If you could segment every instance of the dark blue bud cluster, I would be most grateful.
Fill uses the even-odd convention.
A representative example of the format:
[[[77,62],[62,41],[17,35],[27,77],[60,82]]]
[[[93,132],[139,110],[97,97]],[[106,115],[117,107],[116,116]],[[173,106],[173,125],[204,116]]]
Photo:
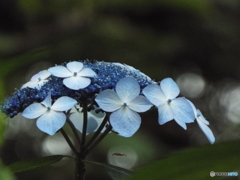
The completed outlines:
[[[145,76],[138,73],[138,71],[130,70],[121,66],[112,63],[95,61],[85,60],[83,61],[79,61],[83,63],[85,68],[89,68],[93,70],[98,76],[91,78],[91,84],[85,88],[78,90],[74,90],[70,89],[63,84],[63,78],[56,77],[51,75],[48,80],[40,89],[34,88],[25,88],[17,90],[11,97],[7,98],[5,103],[1,107],[2,111],[11,118],[23,111],[26,107],[35,102],[42,102],[47,96],[50,92],[52,97],[53,101],[63,96],[67,96],[73,98],[79,102],[83,100],[92,101],[94,100],[96,94],[106,89],[114,89],[117,82],[121,79],[127,76],[134,77],[138,82],[141,88],[143,88],[150,84],[154,83],[156,82],[152,81]],[[62,65],[66,66],[67,62]]]
[[[54,101],[58,98],[62,96],[66,96],[73,97],[76,99],[80,99],[80,94],[77,93],[63,85],[62,80],[61,78],[56,78],[58,77],[51,76],[48,82],[42,86],[39,90],[35,88],[34,89],[30,88],[24,88],[16,91],[12,96],[8,98],[4,104],[2,106],[2,112],[3,112],[7,115],[12,118],[20,112],[21,112],[28,106],[34,102],[41,102],[47,97],[48,93],[51,93]]]
[[[126,69],[123,67],[116,65],[112,63],[103,62],[99,62],[97,61],[93,63],[89,61],[85,61],[83,62],[86,68],[87,67],[92,69],[92,70],[96,72],[97,76],[93,78],[92,77],[92,82],[88,87],[84,88],[84,91],[88,93],[95,92],[96,89],[98,94],[99,90],[100,91],[107,89],[113,89],[118,81],[123,78],[127,76],[130,76],[135,78],[138,82],[141,88],[143,88],[147,86],[148,85],[153,83],[153,81],[149,81],[146,76],[141,75],[135,71],[130,71]]]

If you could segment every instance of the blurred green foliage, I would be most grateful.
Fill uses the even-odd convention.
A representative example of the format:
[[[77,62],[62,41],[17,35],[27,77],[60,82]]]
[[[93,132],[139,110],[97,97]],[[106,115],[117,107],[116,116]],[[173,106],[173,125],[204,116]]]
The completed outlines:
[[[60,161],[65,157],[69,158],[71,158],[66,156],[60,155],[55,155],[53,156],[42,157],[40,158],[27,160],[19,161],[9,165],[8,167],[11,171],[13,173],[21,172],[25,171],[29,171],[35,169],[41,168],[56,163]]]
[[[151,163],[137,170],[135,176],[134,176],[128,180],[144,180],[148,179],[155,180],[163,179],[180,180],[190,180],[194,179],[203,180],[210,179],[210,171],[219,172],[238,172],[240,167],[239,159],[240,155],[239,149],[240,145],[239,140],[237,141],[227,142],[213,145],[209,145],[190,149],[171,154],[167,157]],[[217,178],[222,178],[221,176]],[[237,179],[239,177],[234,177]]]
[[[0,175],[0,179],[7,180],[13,180],[16,179],[12,176],[11,171],[5,168],[4,167],[1,162],[0,167],[1,168]]]

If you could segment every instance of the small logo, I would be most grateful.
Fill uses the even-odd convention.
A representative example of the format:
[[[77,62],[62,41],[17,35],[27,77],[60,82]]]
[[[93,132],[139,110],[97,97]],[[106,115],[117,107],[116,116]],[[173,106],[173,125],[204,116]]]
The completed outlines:
[[[213,171],[211,171],[210,174],[211,177],[214,177],[215,176],[215,172]]]
[[[211,177],[218,176],[238,176],[238,172],[217,172],[211,171],[210,174]]]

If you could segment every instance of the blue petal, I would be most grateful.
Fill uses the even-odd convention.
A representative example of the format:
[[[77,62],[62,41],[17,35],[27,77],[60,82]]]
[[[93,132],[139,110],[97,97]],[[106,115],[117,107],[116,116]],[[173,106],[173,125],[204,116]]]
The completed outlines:
[[[35,89],[34,88],[40,89],[40,86],[38,86],[38,82],[34,81],[30,81],[28,82],[23,85],[22,85],[21,89],[26,88],[27,87]]]
[[[130,102],[128,103],[128,107],[133,110],[137,112],[144,112],[150,109],[152,105],[144,96],[139,95],[139,96],[134,99]]]
[[[40,116],[46,112],[47,110],[48,109],[41,104],[39,103],[34,103],[30,105],[26,108],[24,110],[22,113],[22,117],[23,116],[26,118],[30,119],[34,119]]]
[[[33,77],[32,75],[31,81],[39,81],[39,77],[41,80],[48,78],[51,74],[48,70],[45,70],[41,71],[35,75]]]
[[[150,102],[154,104],[154,105],[158,107],[161,104],[167,102],[168,99],[167,99],[163,93],[162,88],[161,90],[160,86],[153,84],[155,85],[149,85],[143,89],[143,93]]]
[[[73,73],[69,71],[66,67],[62,66],[54,66],[56,67],[49,68],[48,71],[54,76],[63,78],[73,76]]]
[[[41,102],[45,107],[51,107],[52,103],[51,94],[50,92],[47,97]]]
[[[69,118],[72,122],[76,128],[77,129],[82,133],[83,127],[83,113],[81,113],[77,111],[77,112],[72,113]],[[98,126],[98,125],[97,121],[93,118],[94,117],[88,116],[87,127],[87,136],[90,133],[94,132]],[[90,114],[89,112],[88,115]]]
[[[135,112],[131,110],[127,107],[124,107],[114,112],[110,115],[110,123],[112,126],[114,131],[118,132],[119,134],[120,135],[126,137],[130,137],[139,129],[141,122],[141,118],[138,113]]]
[[[81,132],[82,132],[83,124],[83,113],[80,112],[82,111],[77,111],[75,107],[72,107],[74,108],[70,111],[72,112],[69,117],[69,118],[73,124],[74,124],[75,128]]]
[[[78,74],[78,76],[87,77],[92,77],[96,76],[96,74],[92,69],[88,68],[83,68]]]
[[[74,72],[78,73],[83,67],[83,63],[75,61],[67,63],[67,65],[66,65],[70,72],[71,71],[73,74]]]
[[[137,81],[132,77],[125,77],[117,82],[116,87],[116,92],[119,97],[120,98],[122,102],[129,102],[138,96],[140,92],[140,87]]]
[[[197,121],[200,128],[206,136],[211,144],[213,144],[215,142],[215,138],[210,128],[200,120],[197,118]]]
[[[195,106],[190,100],[186,99],[189,103],[191,106],[194,113],[195,117],[197,117],[197,111]]]
[[[92,117],[89,117],[88,120],[87,130],[87,134],[89,134],[95,131],[98,127],[98,122],[96,121],[97,120]]]
[[[181,121],[175,120],[178,124],[179,125],[185,130],[187,129],[186,123],[185,123]]]
[[[181,97],[173,100],[170,104],[172,111],[174,115],[174,119],[177,121],[180,121],[186,123],[190,123],[194,121],[195,117],[194,111],[193,111],[192,107],[188,101],[188,100],[182,97]]]
[[[88,78],[77,76],[73,76],[71,77],[66,78],[63,80],[63,84],[69,88],[75,90],[83,89],[84,88],[88,86],[89,86],[89,85],[91,82],[92,81]]]
[[[100,108],[95,108],[95,110],[93,110],[88,113],[88,117],[92,117],[97,123],[97,126],[94,131],[96,131],[99,126],[100,126],[104,119],[106,115],[106,113],[104,112],[99,112],[97,113],[94,111]],[[106,129],[104,128],[103,128],[102,132]]]
[[[51,108],[52,110],[59,111],[66,111],[72,108],[77,102],[75,99],[65,96],[61,96],[63,97],[58,98],[54,103]]]
[[[62,128],[66,121],[66,117],[64,113],[60,112],[56,112],[51,110],[49,111],[48,111],[40,117],[38,118],[37,123],[37,127],[42,131],[50,135],[54,135],[60,128]]]
[[[160,84],[162,90],[165,95],[168,99],[173,99],[177,97],[179,95],[180,91],[178,86],[172,78],[166,78],[162,80]]]
[[[173,120],[174,116],[173,117],[173,113],[170,107],[167,103],[163,103],[159,105],[158,108],[158,121],[160,125],[161,125],[171,120]]]
[[[95,98],[95,100],[101,109],[102,109],[107,112],[112,112],[118,109],[122,106],[122,102],[121,101],[117,95],[115,91],[108,89],[103,91]]]

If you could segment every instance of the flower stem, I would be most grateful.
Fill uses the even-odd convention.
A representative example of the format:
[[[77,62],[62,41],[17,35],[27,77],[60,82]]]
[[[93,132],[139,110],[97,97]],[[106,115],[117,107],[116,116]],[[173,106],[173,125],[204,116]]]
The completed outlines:
[[[108,133],[112,130],[112,126],[110,125],[108,125],[108,127],[106,129],[101,135],[98,139],[97,138],[87,150],[86,148],[86,154],[87,154],[94,148],[104,139],[107,134],[108,136]]]
[[[90,140],[89,140],[85,146],[85,149],[87,149],[96,139],[101,132],[103,128],[104,128],[107,123],[108,119],[108,117],[106,116],[97,130],[93,135]]]
[[[85,163],[83,161],[85,158],[85,152],[84,154],[80,153],[79,154],[77,157],[76,162],[75,177],[75,179],[73,180],[85,180],[85,172],[86,174]]]
[[[67,122],[72,130],[77,141],[80,146],[81,144],[81,140],[79,135],[73,123],[72,124],[72,120],[71,122],[68,118],[67,121]]]
[[[86,170],[85,167],[85,163],[81,160],[84,160],[86,156],[86,150],[84,146],[85,145],[87,129],[88,115],[87,102],[85,101],[84,100],[82,109],[83,111],[83,123],[82,136],[80,144],[80,152],[77,156],[76,161],[75,180],[85,180],[85,174]]]
[[[87,127],[88,114],[87,103],[85,100],[83,103],[83,123],[82,136],[81,149],[82,151],[85,144],[86,137]]]
[[[60,130],[60,131],[67,142],[70,147],[74,153],[78,156],[79,153],[78,152],[71,141],[66,133],[63,129],[62,127]]]

